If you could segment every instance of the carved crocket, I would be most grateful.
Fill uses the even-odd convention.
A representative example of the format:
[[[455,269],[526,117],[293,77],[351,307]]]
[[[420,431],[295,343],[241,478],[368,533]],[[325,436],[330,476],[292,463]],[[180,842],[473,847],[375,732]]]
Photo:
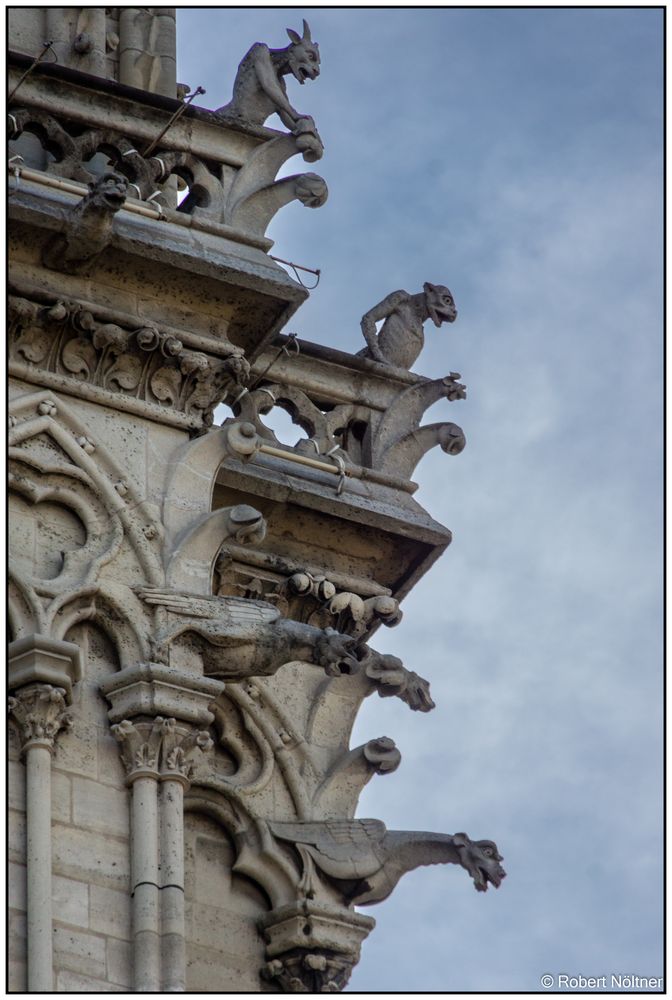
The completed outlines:
[[[314,80],[320,73],[320,57],[318,45],[312,41],[309,25],[303,20],[303,37],[291,29],[287,29],[290,45],[280,49],[271,49],[264,43],[255,43],[246,54],[240,63],[233,87],[233,99],[226,105],[216,110],[216,114],[223,117],[239,119],[252,124],[263,125],[273,113],[277,113],[285,126],[293,133],[304,130],[306,122],[310,123],[310,130],[315,131],[311,116],[302,114],[294,109],[288,99],[284,76],[292,74],[302,86],[307,79]]]
[[[53,238],[47,245],[43,253],[43,263],[49,268],[72,274],[80,273],[93,263],[109,244],[112,237],[114,216],[123,206],[126,199],[128,182],[125,177],[113,172],[108,172],[89,184],[89,191],[68,213],[63,233]]]
[[[423,323],[430,317],[437,328],[444,322],[453,323],[458,314],[451,292],[444,285],[436,285],[426,282],[421,293],[410,294],[402,290],[393,292],[365,314],[361,321],[361,329],[368,346],[359,354],[385,364],[408,369],[415,363],[424,345]],[[376,322],[384,320],[380,333],[376,334]]]
[[[302,860],[304,885],[312,892],[311,865],[336,884],[351,905],[369,905],[387,899],[402,876],[418,867],[435,864],[457,864],[466,869],[472,878],[477,891],[486,891],[489,883],[498,888],[506,874],[500,863],[503,859],[495,843],[488,840],[472,841],[464,832],[452,835],[412,831],[388,831],[382,821],[370,819],[314,822],[268,822],[269,829],[277,839],[293,844]]]

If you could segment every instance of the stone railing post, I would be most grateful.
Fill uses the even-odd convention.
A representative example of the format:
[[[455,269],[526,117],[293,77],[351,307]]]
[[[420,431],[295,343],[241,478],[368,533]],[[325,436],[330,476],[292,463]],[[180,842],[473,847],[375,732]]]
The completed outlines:
[[[113,707],[108,712],[114,734],[119,742],[132,793],[131,811],[134,987],[137,992],[183,992],[186,987],[186,953],[184,903],[184,830],[183,799],[197,755],[213,746],[205,727],[215,718],[207,707],[223,689],[223,682],[184,674],[161,664],[148,663],[125,669],[100,686]]]
[[[51,895],[52,873],[51,837],[51,760],[57,734],[72,723],[66,707],[72,702],[72,684],[82,676],[80,648],[72,643],[54,640],[41,635],[30,635],[9,645],[9,712],[19,728],[23,755],[26,763],[27,975],[29,992],[50,992],[53,988],[52,910]]]

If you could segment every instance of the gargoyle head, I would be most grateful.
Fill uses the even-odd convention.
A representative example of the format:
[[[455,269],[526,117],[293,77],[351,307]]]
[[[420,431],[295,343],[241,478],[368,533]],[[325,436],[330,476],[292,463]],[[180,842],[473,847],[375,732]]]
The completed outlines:
[[[128,181],[124,176],[113,172],[107,172],[89,184],[89,194],[86,198],[88,202],[112,212],[116,212],[123,207],[127,195]]]
[[[424,282],[423,288],[425,295],[426,304],[429,316],[437,328],[444,322],[454,322],[457,316],[457,312],[452,294],[448,288],[442,285],[434,285],[428,282]]]
[[[343,674],[355,674],[359,669],[359,662],[353,654],[353,647],[356,640],[351,637],[345,636],[330,628],[325,628],[315,647],[315,661],[324,668],[326,674],[330,676],[339,676]]]
[[[472,878],[477,891],[487,891],[489,881],[498,889],[506,874],[500,863],[504,859],[499,853],[496,843],[488,840],[473,841],[464,833],[454,834],[453,841],[458,850],[461,865],[468,871]]]
[[[288,47],[287,57],[290,70],[299,83],[303,85],[307,79],[314,79],[320,74],[320,58],[318,45],[312,41],[309,27],[304,18],[303,23],[303,38],[290,28],[286,30],[292,44]]]

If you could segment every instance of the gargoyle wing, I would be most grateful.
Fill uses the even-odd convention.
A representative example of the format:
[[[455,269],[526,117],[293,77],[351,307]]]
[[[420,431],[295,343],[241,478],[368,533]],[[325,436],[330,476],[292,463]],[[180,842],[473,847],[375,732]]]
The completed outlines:
[[[334,878],[344,879],[365,878],[379,870],[385,858],[378,851],[387,830],[383,822],[373,819],[357,820],[334,820],[321,822],[269,823],[269,828],[275,837],[304,848],[321,871]]]
[[[276,621],[280,617],[280,610],[267,602],[247,600],[233,597],[227,597],[217,599],[226,604],[227,609],[231,616],[233,624],[244,626],[269,624]]]
[[[138,591],[138,596],[148,604],[165,607],[168,611],[181,616],[220,620],[225,619],[233,625],[254,625],[271,623],[279,618],[279,611],[271,605],[263,602],[244,601],[236,598],[206,597],[177,592],[164,591],[158,588],[144,588]]]
[[[211,619],[220,617],[225,613],[219,598],[212,598],[162,590],[158,588],[144,588],[137,591],[139,597],[148,604],[164,607],[170,612],[184,616]]]

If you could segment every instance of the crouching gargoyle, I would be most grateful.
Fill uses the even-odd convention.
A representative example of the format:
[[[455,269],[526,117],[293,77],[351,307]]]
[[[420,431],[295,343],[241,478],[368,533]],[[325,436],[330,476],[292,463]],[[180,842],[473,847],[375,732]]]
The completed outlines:
[[[361,329],[368,346],[359,354],[381,363],[401,368],[410,369],[417,359],[424,345],[423,323],[430,317],[437,328],[444,322],[453,323],[458,315],[452,294],[445,286],[425,282],[422,292],[414,295],[402,290],[392,292],[363,316],[361,322]],[[381,331],[376,334],[376,322],[383,320]]]
[[[105,251],[113,236],[113,217],[123,206],[126,199],[128,182],[124,176],[112,172],[108,172],[89,184],[89,191],[68,213],[63,232],[50,240],[43,251],[43,263],[48,268],[71,274],[82,274]]]
[[[291,29],[286,29],[291,44],[282,49],[271,49],[264,43],[255,43],[241,60],[234,82],[232,100],[215,112],[218,116],[229,119],[237,119],[253,125],[263,125],[273,113],[277,113],[285,126],[297,137],[299,144],[316,145],[317,133],[312,118],[295,110],[288,99],[286,85],[283,77],[290,74],[302,85],[309,79],[313,80],[320,74],[320,57],[318,45],[312,41],[309,25],[303,20],[303,37]],[[312,155],[305,155],[305,159],[319,159],[323,151],[316,146]]]
[[[276,839],[293,845],[300,857],[302,866],[301,889],[309,899],[315,892],[315,871],[336,885],[348,903],[360,906],[373,904],[388,898],[403,875],[421,866],[446,863],[460,865],[469,873],[477,891],[486,891],[489,883],[498,888],[506,874],[500,863],[503,859],[495,843],[489,840],[472,841],[465,833],[445,834],[411,831],[388,831],[382,821],[371,819],[354,819],[317,822],[268,822],[269,829]]]

